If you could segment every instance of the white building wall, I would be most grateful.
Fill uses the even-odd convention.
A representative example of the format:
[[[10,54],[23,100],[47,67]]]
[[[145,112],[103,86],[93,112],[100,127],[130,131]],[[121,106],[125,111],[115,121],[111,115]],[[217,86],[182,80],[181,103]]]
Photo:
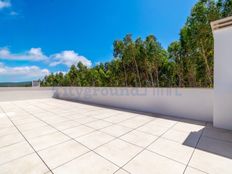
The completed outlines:
[[[32,99],[39,99],[57,97],[55,98],[63,99],[72,100],[102,105],[128,109],[132,110],[148,112],[152,113],[168,115],[177,117],[181,117],[190,119],[206,121],[213,121],[213,89],[203,89],[181,88],[104,88],[70,87],[44,88],[16,87],[11,88],[0,88],[0,102],[5,101],[25,100]]]
[[[227,27],[229,28],[225,28],[219,29],[214,31],[215,52],[214,67],[214,117],[213,121],[215,127],[223,128],[232,130],[232,27]]]
[[[209,121],[213,121],[213,89],[205,89],[183,88],[98,88],[64,87],[62,88],[57,88],[55,95],[56,98],[85,102],[128,109],[147,112],[156,113],[173,116],[180,117],[197,120]]]
[[[54,93],[54,89],[52,88],[45,88],[21,87],[1,87],[0,90],[0,102],[3,101],[11,101],[20,100],[37,99],[49,98],[53,97]]]

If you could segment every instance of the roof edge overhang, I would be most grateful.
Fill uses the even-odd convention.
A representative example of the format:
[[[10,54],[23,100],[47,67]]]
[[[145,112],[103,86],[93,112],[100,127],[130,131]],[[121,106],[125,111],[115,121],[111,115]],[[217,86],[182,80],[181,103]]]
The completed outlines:
[[[228,17],[215,21],[211,22],[211,27],[213,31],[214,31],[225,28],[232,27],[232,16],[229,17]]]

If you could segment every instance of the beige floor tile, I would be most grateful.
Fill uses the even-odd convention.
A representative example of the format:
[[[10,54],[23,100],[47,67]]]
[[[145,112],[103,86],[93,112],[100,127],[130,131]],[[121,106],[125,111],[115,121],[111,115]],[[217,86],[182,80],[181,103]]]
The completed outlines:
[[[83,114],[77,113],[70,113],[72,114],[69,113],[68,114],[64,114],[60,115],[62,116],[69,119],[74,120],[75,119],[82,118],[85,116]]]
[[[55,169],[53,172],[56,174],[111,174],[115,172],[118,168],[113,164],[103,158],[92,152],[90,152],[60,167]]]
[[[132,128],[133,129],[138,127],[152,120],[150,117],[149,117],[143,116],[145,117],[137,117],[130,119],[127,120],[119,123],[120,125],[125,126],[129,128]]]
[[[210,174],[231,174],[232,159],[228,158],[222,156],[207,152],[207,151],[200,150],[196,149],[194,153],[192,158],[189,164],[190,167],[193,167]]]
[[[11,126],[13,127],[9,127],[1,129],[0,130],[0,137],[3,136],[11,134],[18,133],[18,131],[15,127]]]
[[[32,129],[25,131],[22,132],[24,136],[28,139],[30,139],[41,136],[57,132],[57,130],[49,126],[43,126],[43,127]]]
[[[33,116],[30,114],[26,112],[21,110],[18,110],[14,112],[10,112],[12,113],[7,115],[13,120],[18,120],[19,118],[19,120],[24,118],[24,119],[28,118],[32,118]]]
[[[16,160],[14,160],[10,162],[0,166],[0,173],[5,174],[40,174],[47,173],[49,170],[46,166],[36,154],[32,154],[30,155],[25,156],[22,158],[20,158]]]
[[[50,124],[49,121],[54,120],[58,117],[52,115],[52,116],[45,117],[35,116],[40,119],[40,121],[47,123],[45,124]]]
[[[80,126],[64,130],[63,132],[73,138],[79,137],[85,135],[86,135],[94,131],[95,131],[95,130],[89,127],[82,125]]]
[[[61,144],[59,144],[38,152],[48,166],[52,169],[57,167],[85,153],[89,151],[87,148],[80,144],[72,140],[71,141],[65,142]]]
[[[193,132],[186,132],[173,129],[170,130],[163,135],[162,137],[179,143],[185,145],[192,147],[195,147],[196,146],[198,141],[200,137],[202,132],[201,131]]]
[[[116,172],[114,173],[117,174],[130,174],[124,170],[121,169]]]
[[[14,127],[14,125],[10,123],[8,124],[4,124],[0,125],[0,130],[7,128]]]
[[[21,125],[31,123],[36,122],[39,120],[34,117],[28,117],[30,118],[23,119],[13,120],[14,124],[18,126]]]
[[[21,115],[17,115],[17,113],[14,117],[10,117],[10,118],[12,121],[13,122],[17,125],[28,123],[39,120],[37,119],[33,116],[29,114]],[[34,120],[32,121],[29,120]]]
[[[64,122],[68,121],[70,119],[67,118],[56,116],[54,118],[50,119],[45,119],[45,122],[52,125]]]
[[[6,146],[20,142],[21,142],[25,140],[20,133],[15,133],[11,134],[3,136],[0,137],[0,148]]]
[[[69,128],[76,127],[80,125],[81,124],[75,121],[64,121],[66,122],[61,122],[53,124],[54,127],[59,130],[64,130]]]
[[[182,145],[178,143],[161,138],[156,141],[150,146],[149,145],[148,149],[159,154],[167,157],[182,163],[187,164],[194,150],[194,148],[183,145]]]
[[[119,138],[124,140],[126,141],[142,147],[146,147],[147,146],[159,137],[151,135],[138,131],[135,130],[135,131],[130,132],[127,134]]]
[[[173,128],[173,129],[181,131],[189,132],[193,132],[202,131],[202,130],[205,126],[202,124],[193,124],[196,122],[190,123],[192,122],[188,123],[182,122],[178,122]]]
[[[137,129],[140,131],[145,132],[149,134],[156,135],[154,136],[159,136],[166,132],[168,129],[168,128],[155,125],[155,124],[152,123],[154,122],[151,122]]]
[[[33,115],[43,120],[44,119],[50,119],[58,117],[55,115],[57,114],[51,113],[49,111],[48,109],[48,112],[38,113],[37,113]]]
[[[116,125],[112,125],[112,126],[102,129],[101,130],[101,131],[113,136],[118,137],[122,135],[127,133],[133,129],[125,127],[124,126]]]
[[[190,167],[186,167],[188,168],[186,169],[184,174],[208,174],[204,172]]]
[[[109,160],[121,167],[134,157],[136,154],[142,150],[143,149],[136,146],[132,145],[121,140],[118,139],[111,142],[96,149],[95,151]]]
[[[157,117],[150,117],[143,113],[135,112],[129,112],[125,110],[117,110],[101,107],[54,99],[41,99],[37,100],[32,100],[12,102],[0,102],[1,107],[7,112],[7,116],[0,111],[0,173],[42,173],[48,173],[49,171],[44,164],[30,149],[26,144],[24,139],[7,117],[8,116],[16,123],[24,135],[32,144],[38,151],[48,164],[53,167],[60,166],[53,171],[60,173],[81,173],[85,174],[98,173],[135,174],[184,173],[185,165],[190,153],[189,150],[197,144],[200,134],[203,133],[196,150],[193,155],[185,174],[201,174],[206,173],[211,174],[231,174],[232,158],[232,131],[214,128],[209,124],[203,122],[157,115]],[[146,150],[142,152],[140,150],[152,141],[152,137],[163,136],[152,144],[152,149]],[[77,140],[72,140],[49,126],[44,121],[70,135]],[[117,124],[96,131],[90,127],[79,124],[87,124],[92,125],[95,129],[104,127],[107,121],[108,124],[115,123]],[[84,149],[89,148],[101,152],[99,156],[93,151],[86,154]],[[122,165],[129,161],[121,170],[112,162]],[[113,139],[117,137],[124,139]],[[33,113],[38,119],[32,116]],[[99,118],[104,120],[99,122]],[[132,128],[138,128],[133,131]],[[81,145],[77,141],[79,140]]]
[[[38,137],[34,138],[30,140],[29,141],[36,150],[41,150],[48,147],[64,142],[70,139],[70,138],[59,132],[55,132],[57,133],[53,133]]]
[[[99,121],[94,121],[90,123],[87,123],[86,125],[93,128],[94,129],[101,129],[109,126],[113,124],[102,120],[97,120]]]
[[[95,149],[95,148],[108,142],[113,139],[115,138],[111,136],[102,132],[95,131],[95,132],[89,134],[85,136],[79,137],[81,138],[76,138],[77,141],[85,145],[91,149]]]
[[[127,117],[124,115],[115,115],[117,116],[113,116],[103,119],[105,120],[112,123],[118,123],[128,119],[132,117],[130,116],[131,117]]]
[[[25,131],[33,129],[40,129],[38,128],[48,125],[41,121],[35,121],[37,122],[28,123],[21,125],[17,126],[20,131]]]
[[[84,118],[79,118],[74,120],[80,123],[80,124],[84,124],[92,122],[98,120],[96,118],[88,117],[82,117]]]
[[[98,115],[98,113],[92,116],[95,118],[100,119],[104,119],[109,117],[114,114],[112,112],[114,111],[109,112],[111,113],[99,113]]]
[[[95,114],[99,111],[95,110],[85,110],[84,112],[83,110],[83,115],[86,117],[93,117],[95,115],[97,115]]]
[[[132,174],[182,174],[185,168],[185,165],[178,163],[169,159],[150,152],[145,150],[140,154],[137,156],[124,167],[123,168]]]
[[[53,174],[53,173],[49,171],[50,172],[43,173],[46,174]]]
[[[32,148],[30,146],[25,140],[24,142],[22,142],[11,145],[1,148],[0,149],[0,164],[2,164],[10,161],[23,156],[34,152]]]
[[[11,123],[11,122],[7,117],[6,115],[5,117],[0,119],[0,130],[6,128],[15,126]],[[4,113],[4,115],[5,115],[5,114]]]
[[[170,120],[162,118],[156,118],[153,122],[152,121],[153,125],[155,125],[169,128],[176,124],[178,122],[176,121]]]

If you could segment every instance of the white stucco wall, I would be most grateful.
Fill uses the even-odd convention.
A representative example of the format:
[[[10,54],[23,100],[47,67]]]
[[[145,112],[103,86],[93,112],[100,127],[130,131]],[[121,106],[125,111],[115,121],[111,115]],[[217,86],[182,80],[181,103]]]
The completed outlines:
[[[219,29],[214,31],[215,52],[214,65],[214,121],[214,126],[217,127],[221,128],[230,129],[232,130],[232,27],[228,27],[228,28]]]
[[[10,101],[19,100],[36,99],[49,98],[53,97],[54,91],[54,89],[52,88],[39,88],[33,87],[35,88],[29,87],[1,87],[0,90],[0,102],[3,101]]]
[[[92,88],[70,87],[65,87],[61,88],[57,88],[55,95],[56,98],[71,100],[75,100],[85,102],[128,109],[168,115],[186,118],[198,120],[209,121],[213,121],[213,89],[203,89],[181,88]]]

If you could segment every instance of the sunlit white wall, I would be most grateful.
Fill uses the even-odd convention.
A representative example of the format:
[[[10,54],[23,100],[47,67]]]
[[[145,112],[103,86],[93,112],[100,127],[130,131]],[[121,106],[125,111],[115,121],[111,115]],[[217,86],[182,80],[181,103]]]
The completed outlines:
[[[0,102],[5,101],[25,100],[34,99],[52,98],[54,93],[54,89],[52,88],[40,88],[22,87],[1,87],[0,90]]]
[[[228,28],[219,29],[214,31],[215,50],[214,71],[214,126],[216,127],[228,129],[232,129],[232,27],[228,27]]]
[[[54,96],[61,99],[73,100],[78,101],[97,104],[114,107],[147,112],[167,115],[197,120],[208,121],[213,121],[213,89],[193,88],[104,88],[106,87],[98,88],[76,87],[59,87],[56,92]]]

